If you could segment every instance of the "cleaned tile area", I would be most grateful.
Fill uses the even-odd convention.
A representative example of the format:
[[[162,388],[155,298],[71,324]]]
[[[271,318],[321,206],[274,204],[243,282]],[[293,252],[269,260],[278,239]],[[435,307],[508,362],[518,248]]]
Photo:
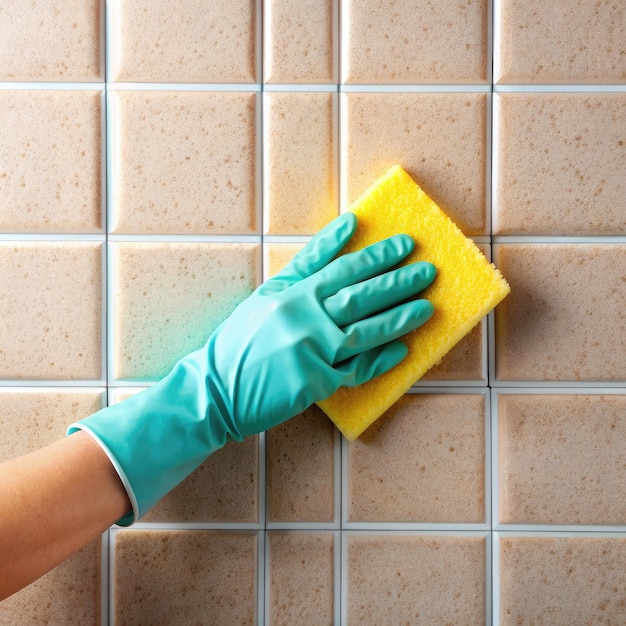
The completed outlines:
[[[0,5],[0,369],[0,459],[10,458],[64,436],[66,425],[157,380],[184,354],[200,346],[227,314],[261,282],[279,271],[317,230],[357,199],[390,165],[401,164],[500,268],[512,286],[512,293],[358,441],[349,444],[315,406],[270,432],[224,446],[130,529],[110,528],[100,540],[0,606],[0,624],[45,623],[118,626],[122,624],[338,624],[624,624],[626,390],[626,9],[616,0],[541,2],[537,0],[211,0],[132,0],[7,0]]]

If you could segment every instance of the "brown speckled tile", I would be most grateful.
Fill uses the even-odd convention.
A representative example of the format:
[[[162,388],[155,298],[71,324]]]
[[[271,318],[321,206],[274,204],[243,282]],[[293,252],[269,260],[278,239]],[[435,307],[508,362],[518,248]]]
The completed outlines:
[[[335,112],[336,94],[328,93],[281,93],[265,93],[265,144],[266,148],[265,175],[265,232],[271,234],[312,235],[338,215]]]
[[[485,514],[485,397],[481,394],[410,394],[404,396],[356,441],[348,443],[348,520],[352,522],[484,522]]]
[[[626,603],[623,598],[626,585],[626,539],[611,537],[541,537],[505,536],[500,539],[500,625],[513,626],[536,624],[548,624],[556,626],[568,626],[574,624],[626,624]]]
[[[485,593],[486,579],[485,560],[486,542],[484,537],[476,536],[391,535],[359,534],[350,533],[344,539],[347,543],[347,616],[349,624],[448,624],[481,625],[485,624]]]
[[[337,18],[334,0],[271,0],[264,3],[265,16],[264,59],[264,82],[269,83],[305,83],[318,84],[335,83],[337,79],[337,68],[335,35]]]
[[[495,104],[498,113],[497,182],[494,197],[495,203],[493,233],[500,235],[622,235],[626,228],[626,210],[624,176],[626,169],[626,94],[554,93],[514,94],[497,94]]]
[[[118,531],[115,536],[115,556],[113,576],[114,600],[113,613],[116,625],[139,624],[228,624],[251,625],[256,623],[257,603],[257,533],[244,532],[210,531],[130,531]]]
[[[582,0],[570,0],[558,3],[550,3],[543,0],[502,0],[500,11],[500,47],[495,56],[494,80],[499,83],[566,83],[570,84],[583,83],[626,83],[626,57],[624,45],[626,38],[626,7],[623,3],[610,0],[600,0],[593,2]]]
[[[487,98],[485,94],[460,93],[343,93],[342,117],[345,132],[341,143],[345,156],[346,205],[351,204],[391,166],[399,164],[408,172],[457,224],[466,235],[478,235],[487,233],[486,196],[486,146]]]
[[[114,159],[117,164],[113,180],[113,210],[111,229],[114,233],[213,234],[249,234],[257,231],[256,95],[248,93],[202,92],[121,92],[113,94],[113,107],[115,119]]]
[[[100,615],[100,539],[92,542],[51,571],[20,591],[0,602],[0,626],[12,626],[24,624],[57,624],[83,626],[101,624]]]
[[[626,446],[626,395],[513,395],[501,394],[498,398],[499,481],[499,519],[503,523],[558,524],[626,524],[626,515],[623,504],[626,493],[626,467],[624,463],[624,450]]]
[[[258,499],[259,440],[257,436],[247,437],[243,442],[231,442],[207,458],[201,466],[162,499],[142,518],[141,522],[248,522],[255,523],[259,520]],[[121,402],[138,391],[137,389],[119,389],[115,394],[115,402]]]
[[[65,437],[67,428],[71,423],[94,413],[104,406],[103,392],[93,389],[60,389],[6,388],[0,390],[0,431],[3,435],[0,439],[0,462],[34,451]]]
[[[7,90],[0,92],[0,208],[0,229],[6,232],[98,232],[102,230],[101,163],[102,126],[101,93],[97,91],[59,91]]]
[[[203,345],[211,333],[256,286],[260,253],[259,246],[245,243],[142,243],[119,242],[112,245],[114,268],[114,347],[113,367],[115,379],[157,379],[165,375],[179,358]]]
[[[269,550],[269,622],[273,626],[291,626],[295,624],[326,624],[330,626],[334,623],[334,534],[329,532],[282,532],[275,531],[267,533]]]
[[[97,81],[103,79],[103,51],[101,18],[103,11],[101,0],[65,0],[60,3],[53,0],[3,0],[0,10],[0,81],[59,81],[74,82]]]
[[[208,3],[201,0],[179,0],[175,6],[164,0],[135,0],[131,3],[115,0],[112,9],[111,77],[116,81],[214,83],[253,83],[258,80],[257,43],[257,3],[249,0],[212,0]]]
[[[268,521],[301,521],[332,522],[335,516],[334,475],[334,451],[335,429],[331,421],[317,407],[313,406],[304,412],[285,423],[267,432],[267,475]]]
[[[343,37],[342,81],[346,83],[368,84],[453,83],[483,83],[487,81],[488,62],[487,47],[488,2],[484,0],[469,1],[443,0],[425,0],[417,4],[407,0],[381,4],[380,0],[349,0],[342,15]]]
[[[502,381],[626,381],[626,245],[609,243],[593,244],[528,243],[494,245],[494,261],[511,285],[511,294],[496,308],[496,379]]]
[[[0,378],[67,380],[99,379],[103,376],[101,352],[102,298],[102,244],[95,242],[67,242],[35,241],[25,242],[0,241],[0,281],[4,286],[0,300]]]

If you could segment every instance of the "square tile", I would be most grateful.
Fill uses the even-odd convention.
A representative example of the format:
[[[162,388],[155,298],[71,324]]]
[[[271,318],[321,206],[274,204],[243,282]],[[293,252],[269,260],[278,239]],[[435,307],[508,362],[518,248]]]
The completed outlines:
[[[22,0],[3,0],[0,16],[0,81],[56,81],[73,82],[98,81],[103,79],[103,56],[102,27],[103,4],[102,0],[65,0],[61,3],[51,0],[33,0],[27,3]]]
[[[494,235],[601,235],[624,235],[626,223],[626,202],[624,198],[626,161],[626,94],[558,93],[509,93],[496,95],[497,133],[496,185],[494,196]]]
[[[114,604],[113,613],[116,625],[137,624],[232,624],[251,625],[256,623],[257,603],[257,572],[258,542],[256,533],[242,532],[182,530],[178,531],[138,531],[116,531],[113,577]]]
[[[102,134],[102,93],[97,91],[11,90],[0,91],[0,229],[6,232],[43,232],[94,233],[102,231]]]
[[[347,624],[450,624],[485,625],[486,542],[483,536],[455,536],[384,534],[360,534],[350,533],[345,538],[347,545],[346,573],[347,581]]]
[[[335,428],[331,421],[316,406],[312,406],[306,411],[266,433],[267,447],[267,521],[332,522],[335,517],[335,445]]]
[[[265,197],[264,208],[266,233],[296,235],[313,234],[338,215],[338,206],[336,115],[336,93],[265,93],[265,165]]]
[[[458,2],[454,0],[424,0],[417,5],[413,2],[400,0],[390,3],[382,3],[378,0],[347,0],[342,18],[343,53],[342,66],[342,79],[344,83],[368,84],[461,83],[486,83],[488,78],[488,1]]]
[[[37,580],[0,603],[0,626],[12,626],[18,624],[35,624],[94,625],[101,624],[100,615],[100,586],[101,582],[100,539],[92,542],[58,566]]]
[[[15,458],[51,444],[65,436],[67,428],[70,424],[94,413],[105,406],[104,392],[96,389],[66,389],[2,388],[0,392],[0,431],[2,435],[0,442],[0,462]]]
[[[294,243],[274,242],[263,244],[264,252],[264,281],[277,273],[286,266],[289,261],[304,247],[305,243]]]
[[[4,289],[0,299],[0,319],[4,321],[0,326],[0,378],[8,379],[59,380],[75,380],[98,379],[102,378],[102,244],[98,242],[2,241],[0,245],[0,282],[14,288]]]
[[[357,440],[347,444],[348,464],[347,487],[348,522],[397,522],[480,523],[485,521],[485,397],[481,394],[410,394],[404,396],[378,420]]]
[[[606,243],[593,244],[541,243],[512,244],[494,244],[494,261],[511,285],[511,294],[496,308],[495,317],[496,334],[495,355],[496,381],[573,381],[613,382],[626,380],[626,292],[623,287],[626,280],[626,245]]]
[[[342,173],[346,185],[343,209],[347,207],[393,165],[399,164],[408,172],[451,218],[466,235],[488,234],[486,202],[486,175],[487,95],[468,93],[343,93],[342,98]]]
[[[249,93],[149,91],[143,92],[115,92],[112,99],[114,114],[114,164],[111,233],[215,234],[247,234],[257,232],[257,95]]]
[[[500,625],[505,626],[546,623],[557,625],[582,624],[620,624],[626,622],[626,604],[624,600],[624,589],[626,585],[626,539],[622,537],[541,537],[503,536],[500,540]]]
[[[214,330],[256,286],[260,270],[259,265],[260,247],[256,244],[120,242],[111,245],[114,268],[114,313],[113,378],[118,379],[139,380],[163,378],[180,358],[203,345]]]
[[[293,83],[325,84],[337,82],[337,20],[337,0],[270,0],[264,3],[265,16],[264,51],[264,82],[269,83]]]
[[[208,3],[201,0],[179,0],[175,7],[164,0],[136,0],[129,2],[114,0],[112,5],[111,68],[111,81],[195,83],[257,83],[257,7],[259,3],[248,0],[212,0]]]
[[[623,505],[626,494],[626,467],[624,463],[624,450],[626,446],[626,395],[535,395],[499,394],[498,399],[499,484],[499,519],[503,523],[548,524],[626,524],[626,515]]]
[[[494,80],[498,83],[564,83],[609,84],[626,82],[626,51],[623,44],[626,39],[626,8],[622,3],[605,0],[590,2],[583,0],[569,0],[559,3],[548,3],[542,0],[500,0],[500,49],[495,51]]]
[[[334,624],[334,555],[335,549],[334,532],[284,532],[274,531],[268,532],[269,606],[267,612],[271,626],[291,626],[295,624]]]

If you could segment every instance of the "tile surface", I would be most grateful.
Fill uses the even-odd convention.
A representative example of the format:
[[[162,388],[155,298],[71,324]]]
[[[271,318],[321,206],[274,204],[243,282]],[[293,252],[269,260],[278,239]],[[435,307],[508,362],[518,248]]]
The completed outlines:
[[[4,320],[0,328],[0,378],[10,379],[61,380],[99,379],[102,375],[101,340],[102,308],[102,244],[95,242],[20,242],[2,241],[0,245],[0,282],[15,287],[5,290],[0,297],[0,319]]]
[[[312,235],[338,215],[338,187],[336,177],[337,161],[335,156],[337,147],[335,118],[336,96],[331,93],[281,93],[265,93],[265,183],[266,187],[264,209],[266,222],[264,231],[269,234]]]
[[[50,0],[33,0],[27,3],[22,0],[3,0],[0,16],[0,81],[98,81],[103,79],[102,7],[101,0],[67,0],[61,3]]]
[[[242,243],[142,243],[114,243],[112,252],[115,266],[114,307],[114,376],[118,379],[155,379],[164,376],[181,357],[203,345],[211,333],[256,286],[258,270],[258,245]]]
[[[457,83],[479,83],[487,80],[487,20],[488,2],[484,0],[458,2],[454,0],[427,0],[418,4],[404,0],[382,3],[378,0],[350,0],[345,3],[342,33],[344,37],[342,67],[342,81],[346,83],[368,84]]]
[[[372,425],[360,439],[348,444],[348,520],[374,522],[480,522],[485,520],[485,402],[483,395],[454,395],[416,394],[405,396]]]
[[[205,92],[118,92],[112,97],[115,117],[114,159],[117,165],[113,182],[112,233],[219,234],[245,234],[257,231],[256,95],[247,93]]]
[[[501,46],[495,53],[496,62],[494,80],[500,83],[515,83],[624,84],[626,80],[626,57],[624,45],[626,38],[626,8],[623,3],[606,0],[591,2],[583,0],[570,0],[558,3],[550,3],[539,0],[501,0],[501,18],[499,23]]]
[[[269,622],[272,626],[300,624],[334,624],[334,537],[333,533],[289,532],[272,531],[268,533],[269,565]]]
[[[455,93],[344,93],[342,115],[344,126],[342,144],[345,162],[343,174],[347,189],[346,204],[351,204],[390,167],[396,164],[401,165],[454,221],[466,235],[477,235],[485,233],[487,227],[485,174],[486,162],[485,144],[487,115],[485,94]]]
[[[0,90],[0,210],[0,229],[7,232],[38,232],[93,233],[102,231],[102,96],[100,91],[64,91]]]
[[[481,625],[485,623],[485,541],[484,537],[425,536],[396,534],[390,535],[366,535],[348,534],[347,539],[347,616],[349,624],[404,624],[408,623]]]
[[[523,624],[542,623],[548,616],[550,624],[558,625],[581,624],[618,624],[626,621],[626,605],[624,601],[623,590],[626,583],[626,538],[580,537],[505,537],[499,541],[501,579],[500,606],[500,625],[505,626]]]
[[[198,0],[180,0],[173,11],[170,2],[163,0],[136,0],[132,3],[114,0],[112,10],[113,17],[110,54],[112,58],[111,77],[116,81],[195,83],[253,83],[257,78],[257,3],[249,0],[213,0],[208,3]]]
[[[337,17],[335,8],[336,0],[271,0],[264,3],[265,16],[264,55],[264,82],[269,83],[322,83],[322,84],[337,82],[336,37],[335,33]]]
[[[267,443],[267,479],[268,521],[331,522],[335,516],[334,472],[335,456],[334,450],[335,428],[331,421],[314,405],[298,416],[266,433]]]
[[[256,586],[257,533],[209,531],[131,531],[118,531],[115,540],[115,572],[114,576],[115,602],[113,613],[116,624],[159,623],[239,624],[252,626],[256,618],[256,602],[254,598]]]
[[[500,235],[620,235],[626,233],[626,210],[624,174],[626,169],[626,94],[541,93],[511,94],[498,94],[495,101],[499,116],[497,174],[493,233]]]
[[[526,244],[503,244],[494,246],[494,261],[511,284],[511,294],[496,308],[496,378],[501,381],[626,381],[626,290],[626,245],[606,243],[596,244],[532,243]]]
[[[498,395],[498,409],[500,521],[504,523],[561,524],[624,524],[626,520],[623,504],[626,493],[626,467],[623,459],[626,440],[626,395]]]

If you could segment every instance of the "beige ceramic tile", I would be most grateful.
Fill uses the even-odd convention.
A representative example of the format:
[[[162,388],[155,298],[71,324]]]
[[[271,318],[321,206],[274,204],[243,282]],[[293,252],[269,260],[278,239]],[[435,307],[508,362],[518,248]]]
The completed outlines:
[[[495,203],[493,233],[501,235],[622,235],[626,230],[626,204],[624,200],[624,173],[626,166],[626,94],[552,93],[518,94],[498,94],[495,105],[498,113],[497,182],[494,197]]]
[[[350,533],[344,539],[347,543],[347,615],[349,624],[448,624],[481,625],[485,624],[485,588],[486,582],[485,559],[486,542],[484,537],[474,536],[456,537],[452,536],[388,535],[365,534],[361,535]]]
[[[334,451],[335,429],[331,421],[317,407],[313,406],[304,412],[285,423],[267,432],[267,477],[268,521],[299,521],[332,522],[335,516],[334,497]]]
[[[338,215],[337,183],[336,178],[336,150],[335,109],[336,95],[331,93],[280,93],[265,93],[265,137],[266,155],[265,166],[265,232],[271,234],[313,234]]]
[[[101,93],[96,91],[37,91],[7,90],[0,93],[0,229],[6,232],[98,232],[102,230],[101,206],[102,128]]]
[[[114,93],[115,129],[113,211],[111,229],[114,233],[248,234],[257,231],[256,95],[248,93],[204,92],[122,92]]]
[[[334,624],[334,533],[294,532],[276,532],[268,532],[269,560],[269,622],[273,626],[291,626],[295,624]]]
[[[531,243],[494,245],[494,261],[511,285],[511,294],[496,308],[496,379],[502,381],[626,381],[626,244],[587,244]]]
[[[11,81],[97,81],[103,79],[103,51],[101,18],[103,11],[102,0],[66,0],[59,2],[52,0],[34,0],[27,2],[20,0],[3,0],[0,10],[0,80]]]
[[[572,624],[626,624],[626,605],[623,591],[626,586],[626,539],[609,537],[515,537],[501,537],[499,548],[500,554],[500,625],[513,626],[531,624],[550,624],[556,626],[568,626]]]
[[[337,70],[335,34],[336,28],[336,0],[270,0],[264,4],[265,15],[264,62],[264,81],[268,83],[303,83],[318,84],[337,83]]]
[[[95,242],[26,242],[0,241],[0,281],[4,286],[0,300],[0,378],[67,380],[99,379],[103,376],[101,355],[102,291],[102,244]]]
[[[257,244],[187,243],[125,243],[113,243],[112,252],[114,264],[114,343],[113,372],[116,379],[154,379],[163,377],[181,357],[204,344],[212,332],[256,286],[260,252]]]
[[[487,35],[488,31],[488,1],[425,0],[419,3],[399,0],[382,4],[379,0],[347,0],[342,18],[343,51],[342,68],[342,81],[346,83],[400,84],[421,83],[485,83],[488,77]]]
[[[115,536],[115,556],[113,576],[114,619],[117,626],[141,624],[231,624],[251,625],[256,623],[257,534],[248,532],[206,531],[137,531],[118,531]]]
[[[626,83],[626,57],[624,45],[626,38],[626,6],[622,3],[609,0],[590,2],[583,0],[570,0],[560,3],[549,3],[542,0],[502,0],[500,10],[500,47],[495,56],[494,81],[501,83]]]
[[[136,0],[129,2],[114,0],[112,7],[112,80],[119,81],[198,83],[253,83],[257,81],[257,3],[249,0],[212,0],[208,3],[201,0],[179,0],[175,6],[164,0]]]
[[[626,494],[626,466],[624,462],[624,449],[626,445],[626,395],[508,395],[498,395],[498,413],[500,522],[507,523],[552,524],[626,524],[626,515],[623,505]]]
[[[274,275],[284,268],[299,251],[304,247],[305,243],[284,243],[270,243],[264,244],[264,280]]]
[[[72,423],[96,412],[104,406],[103,392],[92,389],[49,389],[41,390],[33,388],[0,389],[0,431],[2,435],[0,442],[0,462],[34,451],[65,437],[67,428]]]
[[[101,624],[100,617],[100,539],[92,542],[54,569],[30,585],[0,603],[0,626],[10,626],[31,624],[96,625]]]
[[[345,134],[342,138],[342,149],[345,153],[344,174],[347,188],[346,201],[350,205],[391,166],[398,164],[404,168],[457,224],[466,235],[487,234],[486,197],[486,145],[487,99],[486,94],[452,93],[344,93],[342,115]]]
[[[348,443],[348,493],[344,496],[347,500],[349,521],[384,522],[464,522],[477,523],[485,521],[485,400],[482,394],[410,394],[404,396],[356,441]]]

